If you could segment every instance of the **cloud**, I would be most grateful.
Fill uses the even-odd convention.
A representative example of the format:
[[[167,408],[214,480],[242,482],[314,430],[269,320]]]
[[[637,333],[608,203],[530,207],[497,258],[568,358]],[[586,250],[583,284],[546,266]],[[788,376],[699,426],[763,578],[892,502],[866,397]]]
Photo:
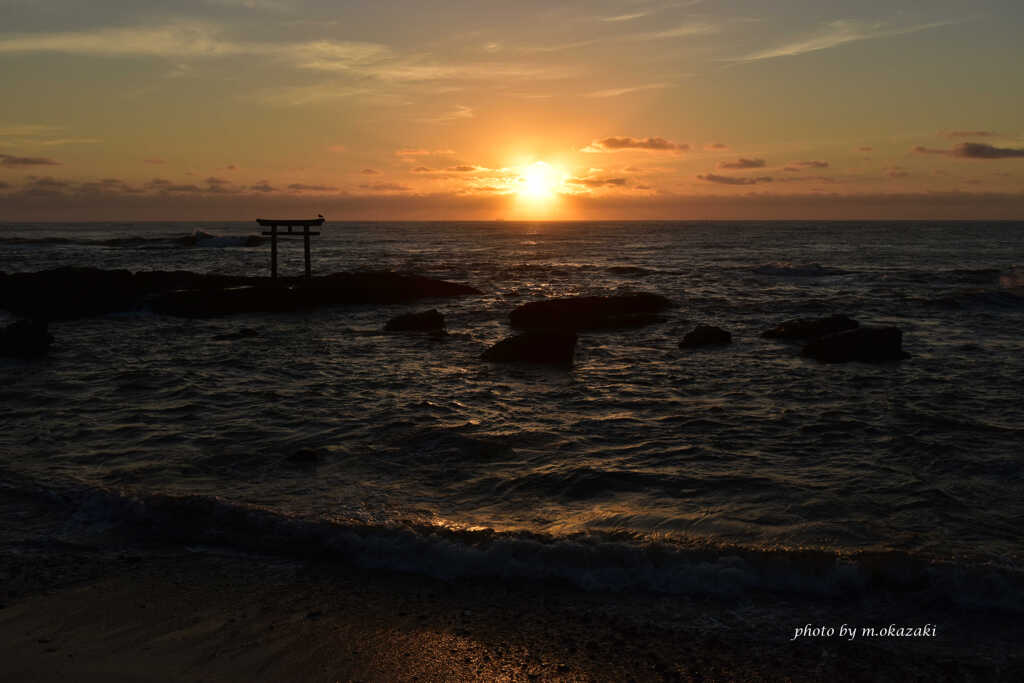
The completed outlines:
[[[295,183],[288,185],[288,189],[296,191],[324,192],[337,191],[337,187],[321,185],[311,185],[299,183]]]
[[[588,93],[584,96],[591,98],[604,98],[615,97],[634,92],[655,89],[669,88],[668,84],[662,83],[649,84],[596,91]]]
[[[63,130],[63,126],[52,125],[48,124],[7,124],[0,127],[0,137],[34,137],[51,135]]]
[[[580,152],[593,153],[614,152],[628,150],[664,151],[684,151],[690,149],[688,144],[678,144],[660,137],[635,138],[629,137],[607,137],[602,139],[592,141],[587,147],[582,148]]]
[[[409,191],[411,188],[400,184],[387,182],[379,182],[379,183],[359,185],[359,188],[376,191]]]
[[[143,160],[145,164],[157,165],[161,165],[167,163],[164,159],[158,158],[149,158]]]
[[[182,184],[178,185],[167,185],[162,187],[162,191],[177,193],[200,193],[204,190],[193,184],[189,184],[187,185]]]
[[[911,34],[932,29],[962,23],[957,21],[939,21],[899,27],[892,27],[883,22],[868,23],[854,20],[841,19],[827,23],[813,36],[773,48],[756,52],[726,61],[749,62],[774,58],[795,56],[827,49],[854,42]]]
[[[0,166],[7,167],[49,166],[61,165],[61,163],[49,158],[37,157],[21,157],[4,154],[0,154]]]
[[[721,143],[709,143],[704,145],[703,149],[706,151],[720,151],[729,149],[728,145]]]
[[[717,168],[722,169],[744,169],[761,168],[766,166],[766,162],[764,159],[756,158],[751,159],[745,158],[740,158],[734,162],[718,162]]]
[[[56,179],[50,176],[40,177],[30,176],[30,178],[32,185],[42,188],[66,188],[71,186],[70,181]]]
[[[913,151],[919,154],[942,155],[968,159],[981,159],[985,160],[1015,158],[1024,158],[1024,149],[1006,148],[999,148],[983,143],[959,143],[949,150],[943,149],[927,148],[923,146],[916,146]]]
[[[698,175],[697,178],[708,182],[731,185],[751,185],[773,181],[772,177],[741,177],[723,176],[709,173],[705,175]]]
[[[629,21],[647,16],[651,14],[651,11],[643,11],[634,13],[612,16],[600,17],[599,20],[603,22],[618,22]]]
[[[570,178],[565,181],[567,183],[589,187],[618,186],[626,186],[628,183],[626,178],[618,177],[607,178],[595,177],[577,177]]]
[[[412,172],[417,173],[429,173],[433,170],[424,166],[419,166],[412,169]]]
[[[390,49],[384,45],[364,42],[323,40],[302,42],[239,42],[225,38],[220,28],[207,23],[180,21],[161,25],[108,28],[84,31],[20,34],[0,39],[0,53],[49,52],[106,57],[137,56],[172,58],[206,58],[260,55],[280,59],[305,68],[319,68],[325,65],[353,67],[373,62],[391,55]]]
[[[271,186],[267,180],[260,180],[257,184],[249,186],[248,190],[262,193],[273,192],[278,191],[272,186]]]
[[[98,144],[104,141],[102,139],[94,138],[56,138],[54,139],[43,139],[27,141],[27,144],[42,146],[59,146],[75,144]]]
[[[735,187],[707,183],[702,193],[677,194],[663,191],[611,192],[583,192],[562,195],[564,204],[581,220],[714,219],[726,220],[791,219],[805,220],[964,219],[971,220],[1024,219],[1024,192],[935,192],[827,193],[807,192],[795,194],[755,193],[756,187]],[[309,211],[310,194],[283,192],[269,193],[251,192],[231,194],[193,193],[183,202],[181,194],[153,192],[142,194],[69,192],[13,188],[2,192],[6,221],[44,220],[48,221],[97,220],[107,221],[234,220],[241,215],[301,215]],[[480,220],[515,216],[516,198],[493,183],[500,191],[416,193],[363,191],[359,194],[338,193],[316,196],[317,210],[326,215],[346,216],[352,220]]]
[[[240,190],[236,189],[230,188],[231,181],[226,179],[215,177],[209,177],[204,180],[208,186],[206,189],[207,192],[221,193],[228,192],[237,192]]]
[[[705,22],[693,22],[683,24],[667,29],[658,31],[632,34],[624,36],[620,40],[631,42],[640,42],[654,40],[702,36],[718,34],[721,30],[718,25]]]
[[[789,166],[803,168],[829,168],[829,161],[811,160],[808,161],[800,161],[790,162]]]
[[[864,152],[871,152],[873,151],[873,147],[869,146],[861,146],[863,147],[859,147],[857,151]]]
[[[534,46],[521,48],[521,52],[528,53],[547,53],[564,51],[587,46],[597,43],[597,40],[584,40],[580,41],[543,46]]]
[[[458,165],[449,167],[445,169],[447,171],[464,173],[465,172],[473,172],[479,170],[487,170],[480,167],[475,166],[471,165]]]
[[[365,168],[360,171],[361,174],[368,175],[378,175],[381,173],[380,172],[374,169],[369,168]]]
[[[953,131],[949,131],[939,134],[952,139],[958,138],[981,137],[995,137],[997,134],[991,131],[970,131],[957,130]]]
[[[953,156],[964,158],[982,159],[1024,158],[1024,149],[1004,148],[999,148],[983,143],[970,143],[961,143],[953,147],[952,152]]]
[[[405,157],[410,157],[436,155],[440,156],[451,155],[455,154],[454,150],[448,149],[439,149],[431,150],[423,148],[403,148],[395,151],[396,156]]]
[[[431,117],[420,117],[415,120],[426,123],[446,123],[458,120],[466,119],[474,117],[474,110],[470,107],[462,105],[456,105],[456,109]]]
[[[832,183],[836,182],[834,178],[823,176],[792,176],[790,177],[784,177],[776,178],[774,182],[789,183],[814,182],[828,183]]]

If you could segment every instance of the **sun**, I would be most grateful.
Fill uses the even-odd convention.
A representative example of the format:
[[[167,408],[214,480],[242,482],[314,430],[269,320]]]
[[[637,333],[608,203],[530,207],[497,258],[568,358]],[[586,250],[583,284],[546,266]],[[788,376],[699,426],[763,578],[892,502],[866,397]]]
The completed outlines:
[[[517,192],[521,197],[535,201],[548,200],[554,197],[558,188],[562,184],[564,176],[560,171],[547,163],[541,160],[527,166],[522,170],[520,180],[521,184]]]

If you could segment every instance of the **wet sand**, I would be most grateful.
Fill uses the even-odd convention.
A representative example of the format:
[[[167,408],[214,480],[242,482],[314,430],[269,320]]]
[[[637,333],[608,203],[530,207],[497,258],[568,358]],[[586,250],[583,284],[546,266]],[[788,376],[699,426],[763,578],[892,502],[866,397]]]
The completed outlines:
[[[829,615],[827,604],[813,608],[766,596],[746,604],[694,598],[588,593],[562,586],[488,579],[449,583],[406,574],[364,570],[337,563],[287,561],[218,552],[147,548],[142,552],[89,552],[8,556],[1,567],[10,593],[0,613],[0,679],[7,681],[105,681],[568,680],[1018,680],[1024,669],[1019,656],[1002,660],[957,636],[898,641],[789,641],[791,625]]]

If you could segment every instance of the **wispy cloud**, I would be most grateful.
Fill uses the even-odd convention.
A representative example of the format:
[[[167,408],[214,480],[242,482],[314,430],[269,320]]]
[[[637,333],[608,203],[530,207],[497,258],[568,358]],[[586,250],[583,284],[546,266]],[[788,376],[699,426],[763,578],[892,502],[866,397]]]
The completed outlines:
[[[623,187],[629,183],[625,177],[574,177],[566,180],[565,182],[571,184],[584,186],[590,188],[613,186]]]
[[[731,185],[751,185],[770,182],[774,179],[771,177],[739,177],[718,175],[712,173],[697,176],[698,179],[713,183]]]
[[[652,15],[666,9],[677,9],[701,4],[704,0],[686,0],[672,3],[659,7],[653,7],[649,9],[614,15],[595,17],[598,21],[606,23],[618,23],[631,21]]]
[[[266,89],[255,94],[255,98],[265,103],[285,107],[298,106],[357,97],[364,98],[372,96],[379,102],[381,97],[366,88],[333,83],[321,83],[304,86],[285,86]]]
[[[958,130],[946,131],[939,134],[950,139],[977,137],[993,137],[997,136],[996,132],[981,130],[972,131]]]
[[[735,161],[729,162],[726,161],[718,162],[717,168],[722,169],[744,169],[761,168],[766,166],[766,162],[764,159],[756,158],[749,159],[747,158],[740,158]]]
[[[441,124],[459,120],[474,118],[474,110],[470,107],[462,105],[456,105],[456,109],[430,117],[420,117],[415,120],[425,123],[436,123]]]
[[[374,191],[388,192],[399,191],[409,191],[411,188],[400,184],[388,182],[377,182],[379,183],[367,184],[363,184],[359,185],[359,188]]]
[[[620,22],[629,21],[648,16],[653,12],[650,11],[639,12],[619,15],[600,17],[599,20],[603,22]]]
[[[52,159],[40,157],[23,157],[4,154],[0,154],[0,166],[8,167],[51,166],[62,164]]]
[[[817,160],[808,160],[806,161],[793,161],[786,165],[783,170],[790,172],[798,172],[808,168],[829,168],[829,162]]]
[[[656,89],[662,89],[670,86],[665,83],[653,83],[642,85],[625,87],[612,89],[601,90],[588,93],[584,96],[592,98],[604,98],[615,97],[634,92]]]
[[[884,22],[867,23],[862,21],[842,19],[826,23],[815,35],[765,50],[755,52],[726,61],[746,62],[800,55],[827,49],[854,42],[911,34],[946,26],[954,25],[963,22],[950,20],[903,26],[893,26]]]
[[[288,185],[288,189],[295,191],[324,192],[337,191],[337,187],[322,185],[314,185],[298,183],[295,183]]]
[[[67,132],[64,126],[45,124],[7,124],[0,126],[0,138],[7,138],[9,143],[27,146],[60,146],[76,144],[96,144],[103,141],[99,139],[87,137],[57,137]]]
[[[50,125],[46,124],[0,124],[0,137],[29,137],[46,136],[56,134],[64,130],[63,126]]]
[[[599,153],[632,150],[661,151],[684,151],[689,149],[689,145],[676,143],[660,137],[635,138],[629,137],[607,137],[602,139],[594,140],[586,147],[582,148],[580,152],[591,153]]]
[[[527,46],[520,48],[520,52],[527,53],[548,53],[565,51],[597,44],[598,40],[583,40],[557,44],[538,46]]]
[[[1015,158],[1024,158],[1024,149],[1008,148],[1001,148],[982,143],[973,143],[969,142],[955,145],[952,149],[937,149],[920,146],[915,147],[913,151],[919,154],[944,155],[961,158],[989,160]]]
[[[96,56],[143,56],[173,58],[205,58],[241,55],[262,55],[291,61],[297,65],[313,68],[317,65],[352,65],[368,63],[391,55],[391,51],[387,46],[375,43],[350,41],[266,42],[236,41],[227,37],[219,26],[198,22],[172,22],[165,25],[106,28],[88,31],[20,34],[0,39],[0,53],[49,52]]]
[[[691,22],[678,25],[674,27],[657,31],[630,34],[622,36],[619,40],[630,42],[636,42],[667,39],[714,35],[720,33],[722,28],[718,25],[706,22]]]

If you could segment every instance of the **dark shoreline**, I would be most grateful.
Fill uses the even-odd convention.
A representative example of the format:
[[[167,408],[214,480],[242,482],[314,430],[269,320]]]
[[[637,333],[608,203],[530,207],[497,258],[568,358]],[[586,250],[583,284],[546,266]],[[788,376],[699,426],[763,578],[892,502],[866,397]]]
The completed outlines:
[[[240,313],[289,312],[341,304],[383,304],[406,303],[421,299],[455,297],[481,293],[472,286],[417,275],[382,271],[342,272],[308,278],[292,277],[271,278],[197,273],[186,271],[149,271],[107,270],[89,267],[64,267],[44,271],[21,273],[0,273],[0,307],[22,316],[47,320],[64,320],[122,312],[148,307],[155,312],[185,317],[204,317]]]
[[[359,568],[340,560],[290,560],[211,547],[169,544],[105,529],[67,543],[60,540],[70,513],[61,504],[0,490],[2,511],[0,571],[7,589],[0,601],[0,678],[7,680],[394,680],[852,680],[1019,680],[1024,671],[1014,617],[920,605],[910,613],[900,613],[882,597],[849,603],[756,592],[737,599],[582,591],[559,582],[474,578],[446,581],[394,571]],[[938,624],[936,638],[792,639],[795,626],[883,625],[883,621],[909,625]]]

